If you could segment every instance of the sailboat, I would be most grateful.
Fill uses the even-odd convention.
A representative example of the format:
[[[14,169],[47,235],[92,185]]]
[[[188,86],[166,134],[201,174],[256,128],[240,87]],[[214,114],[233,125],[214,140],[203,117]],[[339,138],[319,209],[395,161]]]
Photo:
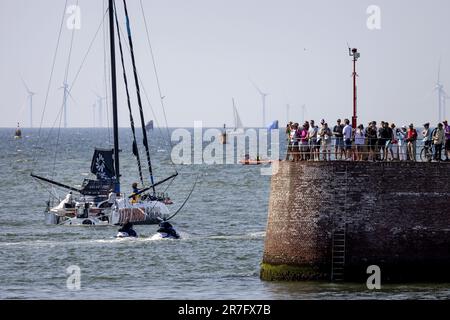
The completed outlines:
[[[20,139],[22,136],[22,134],[19,123],[18,122],[17,127],[15,131],[15,135],[14,138],[16,139]]]
[[[145,127],[147,131],[152,130],[153,130],[154,126],[153,124],[153,120],[151,120],[148,122],[147,123]]]
[[[234,98],[232,98],[233,113],[234,123],[234,128],[229,130],[227,130],[227,135],[240,135],[244,134],[245,131],[241,120],[238,112],[236,106]]]
[[[134,55],[130,23],[125,0],[123,1],[131,59],[132,62],[143,137],[143,144],[145,148],[150,181],[150,185],[129,195],[122,193],[120,181],[121,176],[120,171],[117,95],[115,49],[116,30],[127,97],[127,101],[133,138],[132,150],[137,161],[141,183],[144,184],[144,182],[136,138],[133,118],[131,108],[118,20],[113,0],[109,0],[109,13],[111,78],[111,84],[114,146],[112,149],[95,148],[91,164],[91,173],[95,174],[96,179],[84,179],[80,189],[31,173],[32,178],[69,190],[65,198],[57,205],[52,207],[49,200],[45,212],[46,222],[52,224],[75,225],[119,225],[128,222],[134,224],[157,224],[174,216],[177,212],[171,216],[167,205],[167,198],[156,193],[156,187],[175,178],[178,174],[175,169],[174,174],[158,182],[154,181],[149,148],[140,94],[139,84]]]

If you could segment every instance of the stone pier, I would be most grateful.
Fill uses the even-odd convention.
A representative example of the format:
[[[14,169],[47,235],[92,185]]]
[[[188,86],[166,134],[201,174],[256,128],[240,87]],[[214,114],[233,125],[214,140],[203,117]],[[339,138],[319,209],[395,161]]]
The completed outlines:
[[[282,161],[276,174],[272,175],[268,221],[260,277],[265,280],[331,280],[335,250],[333,243],[336,232],[345,234],[343,273],[344,281],[359,281],[367,279],[367,266],[376,265],[381,268],[381,276],[384,281],[398,282],[411,281],[450,281],[450,163],[390,162],[363,162],[343,161],[321,162],[290,162]]]

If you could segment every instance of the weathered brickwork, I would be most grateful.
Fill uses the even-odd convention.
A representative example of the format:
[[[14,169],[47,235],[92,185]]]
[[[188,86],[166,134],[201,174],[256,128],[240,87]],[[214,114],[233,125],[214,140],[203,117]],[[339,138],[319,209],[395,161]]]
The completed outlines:
[[[261,278],[268,280],[331,279],[332,233],[335,226],[346,226],[345,281],[367,279],[366,268],[373,264],[380,266],[383,280],[392,281],[418,281],[425,280],[450,281],[450,163],[356,162],[283,162],[271,181],[271,192]]]

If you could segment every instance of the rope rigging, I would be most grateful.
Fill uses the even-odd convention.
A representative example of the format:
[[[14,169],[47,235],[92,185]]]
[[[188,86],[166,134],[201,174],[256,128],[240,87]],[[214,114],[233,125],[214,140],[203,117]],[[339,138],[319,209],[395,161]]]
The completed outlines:
[[[131,29],[127,7],[126,2],[127,1],[123,0],[124,10],[125,12],[126,22],[130,52],[133,68],[134,79],[135,83],[138,103],[141,123],[143,138],[143,144],[145,148],[151,184],[152,186],[154,183],[154,179],[153,175],[151,162],[148,142],[147,137],[147,133],[145,128],[145,124],[143,111],[141,98],[140,91],[138,75],[137,74],[135,58],[134,54],[132,38],[131,33]],[[153,193],[157,192],[153,186]]]
[[[199,175],[197,175],[191,190],[190,191],[188,195],[182,204],[176,211],[175,213],[170,216],[166,219],[165,220],[167,221],[175,217],[183,208],[189,199],[193,192],[195,188],[196,184],[198,180]]]
[[[63,96],[63,103],[62,107],[64,107],[65,106],[70,95],[70,91],[68,91],[67,83],[70,67],[73,45],[75,33],[76,28],[73,28],[72,31],[69,50],[68,55],[67,62],[65,70],[63,85],[63,87],[62,87],[64,91]],[[55,146],[55,150],[53,162],[53,168],[51,174],[53,178],[55,174],[56,165],[56,161],[58,149]],[[62,117],[60,117],[59,122],[56,145],[60,144],[59,143],[61,132],[61,125]],[[66,117],[65,110],[64,112],[64,117]],[[78,2],[77,0],[76,6],[78,6]]]
[[[115,16],[116,24],[118,32],[118,41],[120,52],[121,61],[123,73],[123,77],[126,91],[127,100],[127,104],[129,112],[130,124],[132,132],[133,138],[133,144],[132,151],[135,156],[137,161],[140,180],[143,186],[144,184],[142,170],[140,159],[139,152],[137,145],[135,129],[134,123],[134,119],[132,113],[130,97],[128,86],[128,82],[126,72],[124,61],[123,52],[117,16],[117,12],[115,10]]]
[[[150,101],[150,99],[141,77],[138,71],[137,72],[138,78],[143,92],[151,111],[154,119],[156,123],[156,127],[161,137],[165,136],[162,130],[155,112]],[[171,158],[170,151],[172,146],[171,143],[170,138],[170,134],[167,125],[167,121],[166,123],[166,127],[169,141],[166,144],[168,152],[169,161],[171,165],[176,173],[178,172],[176,167]],[[121,27],[120,32],[123,37],[125,37]],[[125,43],[129,51],[129,48],[130,50],[128,43]]]
[[[141,0],[140,1],[140,5],[145,27],[147,39],[147,41],[149,48],[152,60],[153,68],[155,75],[158,90],[159,96],[159,98],[163,112],[166,128],[167,130],[168,142],[170,149],[172,146],[168,124],[165,108],[161,87],[157,70],[156,63],[152,47],[150,40],[150,37],[146,18],[143,5]]]
[[[63,9],[57,40],[56,46],[53,57],[52,66],[48,83],[44,102],[43,111],[41,115],[40,123],[38,133],[38,142],[37,144],[39,148],[39,144],[39,143],[41,135],[41,131],[45,112],[48,101],[49,93],[53,76],[54,71],[56,63],[56,59],[58,51],[63,27],[67,3],[67,0],[66,0]],[[34,168],[35,162],[36,151],[38,148],[35,148],[33,153],[32,162]]]

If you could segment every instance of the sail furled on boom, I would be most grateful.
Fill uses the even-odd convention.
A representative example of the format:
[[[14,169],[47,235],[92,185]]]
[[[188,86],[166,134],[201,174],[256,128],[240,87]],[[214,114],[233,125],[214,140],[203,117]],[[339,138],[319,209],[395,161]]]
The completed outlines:
[[[147,134],[145,127],[145,122],[144,117],[141,97],[140,93],[140,89],[138,76],[136,68],[136,64],[134,54],[132,38],[131,33],[131,28],[127,9],[126,0],[123,0],[124,9],[125,13],[126,23],[128,37],[130,52],[133,68],[134,79],[136,88],[140,117],[143,136],[143,144],[145,148],[148,165],[150,178],[150,182],[152,186],[154,185],[154,181],[151,163]],[[155,193],[155,188],[153,187],[153,193]]]
[[[117,29],[119,46],[123,73],[123,77],[126,91],[127,100],[127,104],[129,112],[129,119],[133,137],[132,150],[133,154],[136,158],[137,162],[139,175],[141,183],[144,184],[141,164],[140,159],[139,152],[137,144],[136,137],[134,122],[131,106],[130,96],[128,87],[128,83],[125,66],[122,46],[120,32],[117,15],[115,10],[115,17]]]
[[[116,174],[114,168],[113,149],[98,149],[96,148],[92,159],[91,166],[91,172],[96,175],[97,179],[101,180],[106,179],[111,179],[115,178]]]

